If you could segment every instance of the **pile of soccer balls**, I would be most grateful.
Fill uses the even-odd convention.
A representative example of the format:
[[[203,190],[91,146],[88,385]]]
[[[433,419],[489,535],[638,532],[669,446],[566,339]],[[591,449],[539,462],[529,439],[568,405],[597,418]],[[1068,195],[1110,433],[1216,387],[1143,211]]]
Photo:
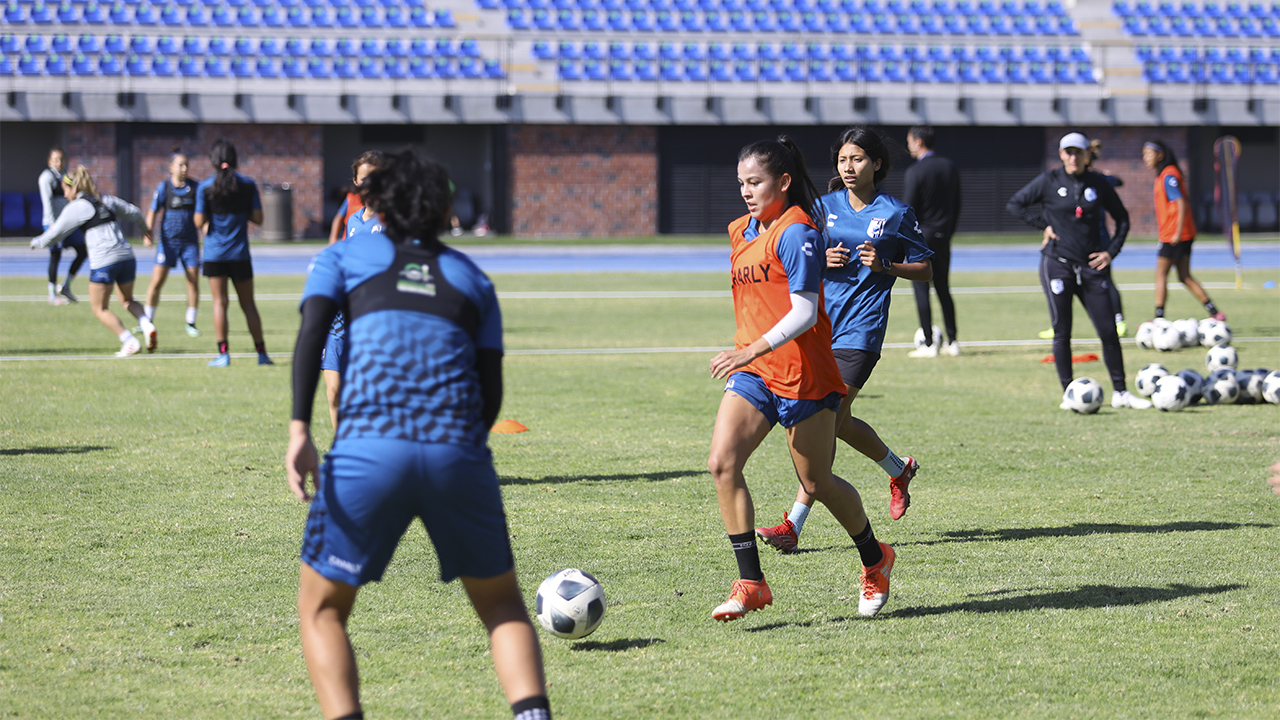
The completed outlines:
[[[1229,326],[1223,321],[1210,318],[1197,323],[1190,319],[1170,322],[1162,319],[1143,324],[1138,331],[1138,344],[1143,348],[1169,351],[1197,343],[1208,348],[1205,361],[1208,374],[1204,376],[1192,369],[1184,369],[1172,375],[1162,364],[1150,363],[1137,373],[1134,390],[1138,395],[1150,398],[1155,407],[1164,411],[1177,412],[1201,402],[1207,405],[1223,404],[1280,403],[1280,371],[1273,372],[1266,369],[1238,369],[1239,359],[1237,351],[1229,344],[1232,336]]]
[[[1161,318],[1142,323],[1138,328],[1135,338],[1137,344],[1140,348],[1168,352],[1199,345],[1206,348],[1229,347],[1232,337],[1231,330],[1225,321],[1209,318],[1200,321],[1190,318],[1173,321]]]

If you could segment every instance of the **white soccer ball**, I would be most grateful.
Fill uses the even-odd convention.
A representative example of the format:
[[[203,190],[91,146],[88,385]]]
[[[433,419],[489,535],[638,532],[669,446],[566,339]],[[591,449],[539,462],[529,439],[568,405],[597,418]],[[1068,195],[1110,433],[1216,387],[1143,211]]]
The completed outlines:
[[[1223,368],[1230,368],[1233,370],[1238,367],[1238,356],[1237,351],[1232,347],[1228,345],[1211,347],[1206,354],[1206,363],[1207,369],[1211,372]]]
[[[1211,372],[1204,382],[1203,389],[1203,398],[1205,403],[1210,405],[1221,404],[1234,404],[1239,396],[1239,388],[1234,371],[1228,367]]]
[[[1136,332],[1135,339],[1136,343],[1140,348],[1150,350],[1156,349],[1153,342],[1156,325],[1152,322],[1145,322],[1140,324]]]
[[[1160,327],[1168,327],[1172,326],[1172,321],[1162,317],[1163,318],[1156,318],[1151,321],[1155,326]]]
[[[1081,414],[1092,414],[1097,412],[1102,405],[1104,391],[1100,383],[1091,378],[1084,377],[1073,380],[1067,387],[1063,396],[1063,403],[1074,412]]]
[[[941,350],[942,336],[942,330],[936,325],[931,327],[932,335],[932,346]],[[913,342],[916,349],[920,349],[925,347],[925,337],[923,328],[917,328],[913,338]]]
[[[1210,318],[1201,322],[1199,326],[1199,333],[1201,345],[1207,348],[1229,345],[1233,336],[1232,332],[1226,322]]]
[[[540,623],[547,631],[560,638],[577,639],[587,636],[598,628],[605,614],[605,594],[599,582],[591,575],[576,569],[564,569],[552,575],[542,582],[538,589],[535,601],[535,613]]]
[[[1183,347],[1193,347],[1199,344],[1199,338],[1198,323],[1193,317],[1174,321],[1172,326],[1180,333],[1181,339],[1181,343]]]
[[[1153,393],[1155,389],[1155,384],[1158,379],[1169,375],[1168,370],[1162,365],[1155,363],[1146,365],[1137,374],[1135,382],[1135,392],[1142,397],[1150,397]]]
[[[1262,397],[1266,402],[1274,404],[1280,404],[1280,371],[1272,371],[1266,375],[1263,381]]]
[[[1155,390],[1151,397],[1152,402],[1155,407],[1163,411],[1174,412],[1181,412],[1189,403],[1189,393],[1187,385],[1182,378],[1176,375],[1170,375],[1157,380]]]
[[[1182,348],[1182,335],[1180,331],[1171,325],[1163,327],[1157,327],[1153,333],[1152,341],[1156,350],[1167,352]]]
[[[1236,371],[1236,378],[1240,392],[1237,404],[1251,404],[1263,402],[1262,393],[1264,381],[1269,371],[1264,369],[1250,369]]]
[[[1182,379],[1187,387],[1188,399],[1188,405],[1194,405],[1201,401],[1202,395],[1203,377],[1196,371],[1189,369],[1184,369],[1175,374]]]

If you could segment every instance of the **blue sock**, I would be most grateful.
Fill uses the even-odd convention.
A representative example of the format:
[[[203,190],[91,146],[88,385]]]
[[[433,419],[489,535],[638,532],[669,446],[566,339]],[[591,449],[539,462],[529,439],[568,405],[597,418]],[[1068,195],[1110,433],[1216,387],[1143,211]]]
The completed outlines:
[[[896,478],[901,475],[905,466],[905,462],[890,449],[885,458],[876,463],[892,478]]]
[[[796,534],[799,535],[802,529],[804,523],[811,508],[797,501],[788,515],[788,520],[793,524]]]

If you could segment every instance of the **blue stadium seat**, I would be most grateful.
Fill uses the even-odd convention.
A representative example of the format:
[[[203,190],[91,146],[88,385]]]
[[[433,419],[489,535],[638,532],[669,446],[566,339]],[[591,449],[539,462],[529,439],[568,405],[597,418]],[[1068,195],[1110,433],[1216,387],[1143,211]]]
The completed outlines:
[[[18,54],[23,52],[23,47],[21,42],[10,32],[0,36],[0,53],[7,54]],[[92,36],[81,36],[82,42],[85,37],[94,37]]]
[[[423,58],[414,58],[409,63],[408,72],[409,76],[418,79],[428,79],[434,76],[434,64]]]
[[[43,2],[37,2],[31,7],[29,19],[33,23],[39,25],[46,25],[54,23],[54,10]]]
[[[526,30],[530,28],[530,23],[523,10],[519,9],[510,9],[507,13],[507,25],[514,30]]]
[[[49,43],[52,52],[60,54],[69,54],[75,52],[74,45],[67,34],[58,34],[53,36]]]
[[[196,57],[185,56],[179,59],[177,70],[177,74],[186,77],[199,77],[203,74],[201,66]]]
[[[456,26],[451,10],[447,9],[437,9],[435,13],[435,27],[451,29]]]
[[[631,57],[631,51],[630,46],[621,42],[615,41],[608,44],[607,54],[610,60],[629,60]]]
[[[652,61],[658,58],[652,45],[645,42],[638,42],[633,45],[632,52],[635,59]]]
[[[706,59],[706,55],[703,49],[700,45],[693,43],[685,43],[680,57],[686,60],[690,60],[701,61]]]
[[[306,72],[309,77],[316,79],[328,79],[332,77],[329,67],[322,58],[313,58],[307,61]]]
[[[71,74],[78,76],[91,76],[96,75],[96,68],[91,59],[82,54],[77,54],[72,60],[70,66]]]
[[[209,57],[205,59],[204,68],[205,75],[212,78],[222,78],[227,77],[228,73],[223,61],[217,57]]]
[[[449,59],[444,57],[437,57],[433,67],[433,71],[437,77],[444,79],[453,79],[458,76],[457,69]]]
[[[534,41],[531,50],[531,54],[538,59],[548,60],[557,58],[556,50],[546,41]]]
[[[976,63],[967,61],[957,63],[957,77],[960,82],[965,83],[978,83],[982,81],[979,67]]]
[[[56,17],[59,23],[66,25],[76,24],[80,22],[80,10],[68,0],[64,0],[56,9]]]
[[[105,37],[103,45],[106,52],[114,54],[125,54],[128,50],[128,44],[124,38],[118,34],[112,34]]]
[[[331,70],[334,76],[343,79],[352,79],[356,77],[356,69],[347,58],[337,58],[332,61],[332,66]]]
[[[288,57],[281,61],[281,74],[290,79],[301,79],[306,77],[306,68],[298,57]]]
[[[582,47],[582,55],[583,59],[602,60],[606,58],[606,52],[600,44],[595,42],[585,42]]]
[[[14,25],[25,24],[27,20],[27,15],[24,9],[18,3],[11,0],[5,7],[5,12],[4,14],[5,22]]]
[[[19,59],[18,66],[18,74],[25,76],[37,76],[42,74],[42,70],[39,62],[31,55],[25,54]]]
[[[837,80],[844,82],[853,82],[858,79],[857,64],[852,62],[844,61],[837,61],[834,65],[834,75]]]
[[[98,2],[91,0],[91,2],[87,3],[83,12],[82,19],[84,23],[95,25],[101,25],[106,23],[109,18],[108,10],[104,8]],[[129,14],[128,9],[121,6],[125,20],[125,24],[129,22]]]
[[[47,52],[48,46],[45,37],[41,35],[27,35],[25,41],[24,46],[25,52],[35,54],[41,54]]]
[[[655,29],[655,25],[649,13],[644,11],[634,11],[631,15],[631,25],[633,30],[641,32],[653,32]]]
[[[274,79],[280,76],[276,68],[274,61],[270,58],[266,57],[260,57],[257,61],[254,69],[258,77],[266,79]]]
[[[841,43],[832,44],[830,51],[830,58],[837,60],[848,61],[854,59],[854,54],[849,45]]]
[[[558,55],[561,59],[576,59],[580,58],[580,53],[575,43],[563,41],[559,44]]]
[[[659,61],[659,76],[663,81],[676,82],[684,80],[684,77],[681,71],[681,66],[676,62],[668,60]]]
[[[384,60],[383,65],[383,71],[386,77],[393,79],[402,79],[409,76],[404,63],[397,60]]]
[[[707,53],[708,58],[714,60],[726,61],[731,59],[732,53],[730,47],[722,43],[712,43],[708,46]]]
[[[686,62],[683,67],[683,75],[685,80],[696,82],[705,82],[708,78],[706,69],[701,62]]]
[[[216,56],[223,57],[231,55],[232,51],[230,46],[227,42],[225,38],[216,36],[209,38],[206,52]]]

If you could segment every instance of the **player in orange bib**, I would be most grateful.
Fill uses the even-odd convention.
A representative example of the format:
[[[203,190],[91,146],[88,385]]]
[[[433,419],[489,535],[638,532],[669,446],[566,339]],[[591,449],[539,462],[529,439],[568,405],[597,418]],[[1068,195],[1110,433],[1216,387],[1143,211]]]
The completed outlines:
[[[738,183],[749,213],[728,226],[732,247],[732,280],[736,325],[734,349],[717,354],[709,363],[713,378],[728,378],[716,419],[708,464],[715,483],[720,511],[737,560],[740,579],[734,583],[729,598],[713,610],[713,618],[729,622],[772,603],[772,595],[762,572],[756,543],[753,502],[743,474],[744,465],[776,423],[783,426],[796,472],[805,490],[827,507],[856,543],[863,563],[863,582],[873,583],[878,591],[860,603],[859,611],[867,616],[877,613],[888,597],[888,578],[894,562],[893,548],[876,540],[856,489],[831,473],[835,444],[835,420],[845,389],[833,354],[831,326],[822,302],[822,275],[826,248],[814,217],[819,193],[811,182],[801,152],[789,138],[781,135],[777,141],[760,141],[744,147],[738,155]]]
[[[1219,320],[1225,320],[1225,314],[1219,311],[1202,286],[1190,273],[1190,262],[1192,246],[1196,236],[1196,230],[1189,203],[1186,198],[1182,175],[1173,152],[1162,140],[1150,139],[1143,144],[1142,157],[1145,166],[1157,172],[1153,191],[1160,243],[1155,274],[1155,316],[1162,319],[1167,296],[1167,281],[1170,269],[1176,266],[1179,279],[1204,307],[1208,315]]]

